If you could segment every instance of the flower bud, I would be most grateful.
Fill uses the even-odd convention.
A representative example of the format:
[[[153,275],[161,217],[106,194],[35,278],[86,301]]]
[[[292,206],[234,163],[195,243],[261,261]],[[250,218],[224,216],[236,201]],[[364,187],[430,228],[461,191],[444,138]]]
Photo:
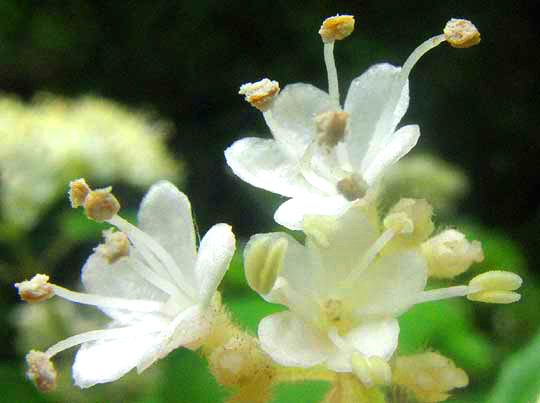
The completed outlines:
[[[271,290],[284,266],[285,253],[287,252],[288,242],[286,238],[279,238],[270,234],[259,236],[252,238],[246,247],[244,254],[244,261],[246,277],[247,281],[251,288],[263,295],[267,294]]]
[[[129,248],[129,243],[127,235],[119,231],[114,231],[111,227],[111,229],[103,231],[103,235],[105,239],[105,243],[99,245],[93,250],[98,254],[108,261],[110,264],[114,263],[123,257],[128,256]]]
[[[19,295],[23,301],[31,303],[35,303],[44,301],[54,296],[54,290],[52,286],[48,283],[49,276],[42,274],[37,274],[30,280],[26,280],[20,283],[16,283],[15,286],[18,290]]]
[[[489,303],[506,304],[516,302],[521,298],[520,294],[513,291],[518,289],[522,283],[521,277],[515,273],[503,271],[488,271],[477,276],[469,282],[469,288],[473,290],[467,297],[469,300]]]
[[[76,180],[71,181],[69,185],[69,189],[68,193],[70,202],[72,207],[76,208],[80,206],[83,206],[86,199],[91,190],[84,178],[81,178]]]
[[[454,363],[446,357],[434,352],[427,352],[408,356],[401,356],[396,359],[393,375],[394,383],[405,387],[413,391],[418,401],[423,402],[437,402],[444,401],[450,396],[448,392],[455,388],[459,388],[467,386],[468,382],[468,375],[461,369],[456,367]]]
[[[462,19],[451,19],[446,25],[444,29],[444,34],[448,42],[452,47],[459,48],[467,48],[476,45],[480,42],[480,34],[476,27],[470,21]]]
[[[391,382],[392,375],[390,367],[386,361],[380,357],[376,356],[370,357],[366,357],[354,352],[351,359],[353,372],[365,386],[385,385],[389,385]]]
[[[239,94],[244,95],[246,101],[256,108],[263,112],[267,111],[271,106],[274,99],[278,94],[280,90],[278,81],[272,81],[267,78],[264,79],[254,83],[248,83],[244,84],[240,87]]]
[[[26,360],[28,367],[27,375],[30,380],[34,382],[34,383],[40,391],[46,392],[54,390],[56,387],[56,380],[57,374],[53,364],[47,354],[36,350],[31,350],[26,356]]]
[[[349,15],[336,15],[336,16],[325,19],[322,24],[319,32],[324,43],[330,43],[336,40],[341,40],[347,37],[354,31],[354,27],[355,21],[353,16]]]
[[[85,212],[88,218],[100,222],[107,221],[116,215],[120,208],[120,204],[112,193],[111,194],[112,187],[102,189],[98,189],[89,193],[84,203]]]
[[[469,242],[465,237],[465,235],[455,230],[447,230],[431,238],[421,245],[421,250],[428,263],[428,267],[429,275],[436,278],[452,278],[464,272],[475,262],[482,262],[484,258],[483,251],[480,242],[476,241]]]

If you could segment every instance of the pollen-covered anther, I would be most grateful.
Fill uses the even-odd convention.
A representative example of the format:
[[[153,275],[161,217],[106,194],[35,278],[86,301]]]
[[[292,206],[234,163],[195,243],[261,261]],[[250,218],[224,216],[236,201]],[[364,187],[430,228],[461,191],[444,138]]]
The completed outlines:
[[[89,193],[85,201],[84,206],[87,217],[98,222],[102,222],[110,219],[116,215],[120,208],[120,204],[113,194],[111,193],[112,187],[108,187],[103,189],[98,189]]]
[[[361,199],[365,196],[368,189],[368,185],[362,178],[357,175],[351,175],[339,181],[336,186],[338,192],[346,199],[350,201]]]
[[[69,189],[68,193],[70,202],[72,207],[76,208],[84,205],[86,198],[91,191],[90,187],[89,187],[84,178],[82,178],[75,180],[71,181],[69,185]]]
[[[126,234],[120,231],[114,231],[112,228],[107,230],[103,231],[105,242],[94,249],[96,253],[100,255],[107,260],[110,264],[114,263],[123,257],[128,256],[129,250],[129,242],[128,238]]]
[[[480,242],[476,241],[471,242],[466,239],[464,234],[455,230],[449,229],[429,239],[421,245],[421,251],[428,263],[429,275],[436,278],[452,278],[464,272],[475,262],[482,262],[484,258],[483,251]]]
[[[479,31],[472,22],[464,19],[456,19],[452,18],[446,25],[444,29],[444,34],[447,41],[452,47],[459,48],[467,48],[478,44],[481,40]]]
[[[46,392],[54,390],[56,386],[57,373],[48,355],[42,352],[34,350],[31,350],[26,356],[26,360],[28,367],[27,376],[37,387],[40,391]]]
[[[271,106],[274,99],[278,94],[280,90],[279,83],[265,78],[265,79],[252,83],[248,83],[244,84],[240,87],[239,94],[244,95],[246,101],[256,108],[263,112],[267,111]]]
[[[333,42],[336,40],[341,40],[347,37],[354,31],[354,27],[355,23],[354,16],[350,15],[335,15],[337,16],[330,17],[324,20],[319,32],[324,43],[328,43]]]
[[[30,280],[26,280],[20,283],[16,283],[15,286],[18,290],[19,295],[21,298],[23,300],[30,303],[35,303],[44,301],[54,296],[54,290],[52,286],[48,283],[49,276],[42,274],[37,274]]]
[[[438,402],[447,400],[450,395],[448,392],[455,388],[461,388],[468,385],[468,375],[461,369],[456,367],[454,363],[449,359],[435,352],[428,352],[407,356],[397,357],[394,367],[393,376],[395,384],[405,387],[413,391],[418,401],[423,402]]]
[[[319,114],[315,119],[317,135],[317,140],[319,144],[331,148],[335,147],[338,143],[342,141],[345,135],[345,131],[349,114],[345,112],[330,111]]]
[[[522,280],[520,276],[514,273],[505,271],[488,271],[473,278],[469,283],[469,289],[472,291],[466,296],[469,300],[489,303],[506,304],[516,302],[521,298],[520,294],[515,292],[522,284]]]
[[[360,380],[364,385],[369,387],[379,385],[388,385],[391,383],[392,375],[391,369],[388,363],[382,358],[377,356],[367,357],[357,353],[353,353],[351,360],[353,372]]]
[[[277,238],[270,236],[263,236],[250,242],[244,253],[244,261],[246,277],[247,281],[251,288],[263,295],[268,293],[274,285],[279,274],[283,270],[285,256],[288,245],[287,239],[283,238]]]

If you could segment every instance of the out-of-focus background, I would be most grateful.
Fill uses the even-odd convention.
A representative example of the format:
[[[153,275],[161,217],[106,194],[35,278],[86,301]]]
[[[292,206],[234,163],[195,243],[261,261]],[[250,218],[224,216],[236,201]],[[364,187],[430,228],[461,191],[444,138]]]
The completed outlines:
[[[343,96],[350,81],[374,63],[386,61],[399,66],[419,43],[441,31],[449,17],[472,19],[482,34],[481,45],[467,50],[454,49],[444,44],[428,53],[414,69],[410,82],[411,104],[402,124],[419,123],[422,134],[418,145],[388,179],[388,202],[403,196],[426,197],[435,204],[437,228],[454,227],[483,242],[486,259],[455,280],[458,284],[487,269],[507,269],[524,276],[523,300],[510,306],[484,305],[463,300],[440,302],[416,307],[401,318],[400,352],[405,353],[433,349],[451,358],[470,375],[470,386],[449,400],[455,402],[530,403],[540,395],[540,282],[537,269],[540,259],[540,211],[538,203],[540,144],[538,25],[531,19],[539,5],[525,1],[474,2],[466,1],[333,1],[307,2],[275,1],[244,2],[192,1],[37,1],[1,0],[0,5],[0,339],[0,402],[219,402],[227,395],[208,374],[203,362],[196,354],[179,349],[139,377],[133,374],[112,385],[99,385],[83,392],[71,385],[69,369],[73,353],[64,353],[56,362],[62,378],[57,392],[42,396],[24,377],[23,355],[29,348],[44,349],[61,338],[100,325],[104,318],[93,310],[53,301],[31,307],[19,303],[12,284],[38,272],[49,273],[56,282],[77,289],[81,265],[100,239],[103,226],[85,220],[81,211],[70,210],[65,195],[68,180],[83,176],[96,187],[112,184],[128,218],[133,219],[140,200],[149,185],[162,177],[173,181],[190,196],[201,235],[215,222],[229,222],[240,240],[239,253],[221,288],[236,320],[254,332],[260,318],[280,308],[266,304],[244,284],[240,258],[242,245],[253,233],[279,230],[271,216],[283,198],[247,185],[231,174],[224,161],[223,150],[235,140],[249,135],[270,136],[261,115],[237,94],[240,84],[268,77],[281,83],[308,82],[326,90],[326,78],[318,29],[324,18],[339,13],[356,15],[356,32],[347,40],[337,43],[335,53]],[[278,387],[275,402],[314,402],[328,387],[321,382]]]

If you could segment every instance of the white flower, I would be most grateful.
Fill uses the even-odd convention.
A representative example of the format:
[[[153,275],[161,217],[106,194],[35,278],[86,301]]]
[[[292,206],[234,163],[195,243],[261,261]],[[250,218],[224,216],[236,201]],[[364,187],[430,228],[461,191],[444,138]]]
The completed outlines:
[[[114,381],[135,367],[141,372],[155,361],[178,347],[198,348],[208,334],[212,319],[212,309],[208,309],[217,287],[226,271],[235,249],[235,238],[229,225],[219,224],[213,226],[203,238],[197,253],[190,204],[186,196],[170,183],[164,181],[153,185],[143,200],[138,215],[140,229],[130,224],[117,215],[107,221],[127,235],[130,242],[128,255],[114,260],[108,259],[102,248],[97,248],[87,261],[82,270],[82,281],[89,294],[73,292],[52,284],[55,295],[80,303],[97,306],[112,319],[107,329],[88,332],[71,337],[56,344],[45,352],[49,358],[67,348],[82,344],[76,355],[73,367],[73,376],[76,384],[83,388],[99,383]]]
[[[508,273],[500,274],[496,273],[472,282],[468,285],[425,291],[428,270],[426,261],[417,246],[389,251],[382,250],[394,237],[412,232],[411,220],[386,220],[387,228],[380,234],[377,223],[366,215],[362,201],[357,201],[340,217],[318,216],[306,216],[303,223],[306,234],[305,247],[285,233],[258,234],[251,238],[246,248],[244,258],[247,277],[260,289],[271,289],[262,295],[267,301],[285,305],[289,310],[268,316],[260,322],[258,333],[262,348],[278,363],[285,366],[304,367],[323,365],[336,372],[353,372],[355,359],[362,358],[388,361],[398,345],[399,326],[397,317],[417,303],[465,295],[479,296],[478,301],[508,303],[520,296],[512,291],[521,285],[519,277]],[[270,278],[276,278],[271,287],[267,284]],[[284,239],[287,244],[286,248],[282,244]]]
[[[246,138],[237,141],[225,151],[227,162],[237,176],[255,186],[291,198],[280,206],[274,217],[277,222],[291,229],[300,229],[302,218],[305,214],[340,214],[347,208],[352,200],[363,197],[367,190],[378,182],[386,168],[392,165],[411,150],[418,140],[420,133],[418,125],[408,125],[395,130],[407,110],[409,99],[408,77],[412,68],[422,55],[445,40],[445,35],[439,35],[426,41],[415,50],[401,68],[386,63],[374,65],[351,83],[344,105],[340,106],[337,78],[333,56],[334,42],[324,44],[324,49],[329,81],[329,94],[311,85],[302,83],[287,85],[275,99],[263,115],[274,139]]]

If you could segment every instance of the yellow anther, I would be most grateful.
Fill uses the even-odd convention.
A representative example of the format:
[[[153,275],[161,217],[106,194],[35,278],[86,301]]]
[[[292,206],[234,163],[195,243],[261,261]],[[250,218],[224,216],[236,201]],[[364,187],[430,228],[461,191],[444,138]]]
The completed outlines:
[[[489,303],[505,304],[515,302],[520,299],[520,294],[513,292],[513,291],[518,289],[522,284],[522,280],[520,276],[512,272],[500,271],[491,271],[478,275],[469,282],[469,286],[473,291],[466,297],[470,300]]]
[[[39,390],[46,392],[54,390],[56,386],[56,381],[57,373],[48,355],[42,352],[34,350],[31,350],[26,356],[26,360],[28,367],[27,375],[30,380],[33,381]]]
[[[244,95],[246,101],[256,108],[263,112],[267,111],[271,106],[274,99],[278,94],[280,90],[279,83],[276,81],[272,81],[267,78],[254,83],[248,83],[244,84],[240,87],[239,94]]]
[[[317,135],[317,140],[319,144],[331,148],[335,147],[338,143],[342,141],[345,135],[345,131],[349,114],[345,112],[330,111],[319,114],[315,119]]]
[[[353,16],[349,15],[336,15],[336,16],[328,18],[324,20],[319,32],[324,43],[328,43],[333,42],[336,40],[341,40],[349,36],[354,30],[355,21]]]
[[[360,380],[365,385],[369,387],[379,385],[390,385],[392,376],[390,365],[385,360],[377,356],[366,357],[357,353],[353,353],[351,360],[353,372]]]
[[[20,283],[16,283],[15,285],[22,300],[31,303],[35,303],[44,301],[54,296],[54,290],[52,286],[48,283],[49,276],[42,274],[37,274],[30,280],[26,280]]]
[[[403,232],[395,239],[401,241],[410,244],[415,244],[423,241],[427,239],[434,229],[434,225],[432,221],[433,210],[430,204],[425,199],[413,199],[403,198],[395,205],[390,210],[387,217],[397,213],[404,213],[410,220],[413,224],[413,228],[412,232]]]
[[[446,39],[451,46],[457,48],[467,48],[478,44],[481,40],[479,32],[472,22],[464,19],[451,19],[446,25],[444,29],[444,34]]]
[[[268,235],[259,237],[250,241],[244,253],[244,263],[246,278],[248,283],[252,289],[263,295],[268,293],[272,288],[276,281],[279,274],[283,269],[285,257],[289,241],[285,238],[278,238]]]
[[[110,264],[114,263],[124,256],[128,256],[129,248],[129,241],[127,235],[119,231],[114,231],[111,227],[111,229],[103,231],[103,235],[105,239],[105,243],[99,245],[93,250],[107,260]]]
[[[76,180],[71,181],[69,185],[69,189],[68,193],[70,202],[72,207],[76,208],[80,206],[83,206],[86,199],[91,190],[84,178],[81,178]]]
[[[87,217],[98,222],[102,222],[110,219],[116,215],[120,208],[120,204],[112,193],[111,194],[112,187],[102,189],[98,189],[89,193],[85,201],[84,206]]]

